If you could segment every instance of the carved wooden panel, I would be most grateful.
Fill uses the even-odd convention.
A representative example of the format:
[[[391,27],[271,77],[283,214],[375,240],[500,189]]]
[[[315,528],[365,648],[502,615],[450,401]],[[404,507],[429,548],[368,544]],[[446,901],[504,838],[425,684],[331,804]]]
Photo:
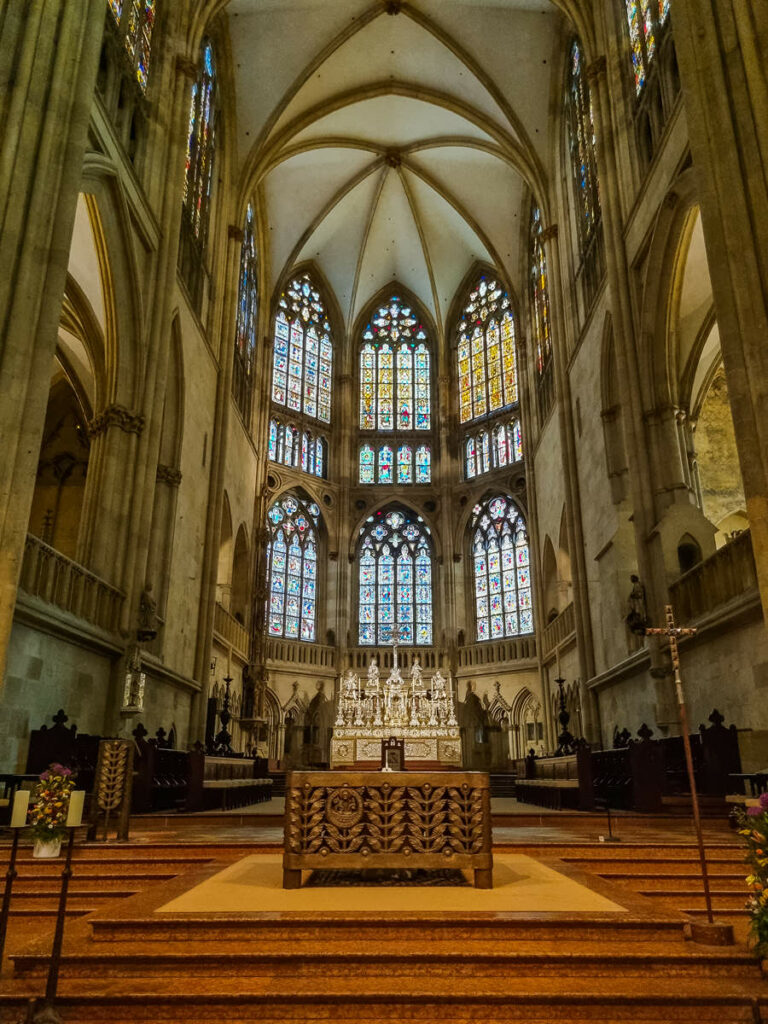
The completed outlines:
[[[296,772],[289,776],[286,795],[284,865],[287,885],[300,884],[300,870],[321,866],[358,867],[401,867],[407,862],[416,867],[462,867],[481,872],[476,884],[488,884],[492,865],[488,776],[482,773],[433,772],[429,773],[368,773]]]

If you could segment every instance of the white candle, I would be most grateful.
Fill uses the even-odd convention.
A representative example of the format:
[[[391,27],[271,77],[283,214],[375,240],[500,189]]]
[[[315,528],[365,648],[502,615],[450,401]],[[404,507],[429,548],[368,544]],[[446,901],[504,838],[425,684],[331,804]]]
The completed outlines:
[[[31,793],[27,790],[17,789],[14,795],[10,825],[11,828],[21,828],[26,826],[27,822],[27,816]]]
[[[66,828],[74,828],[80,826],[82,822],[85,794],[85,790],[72,790],[70,797],[67,818],[65,824]]]

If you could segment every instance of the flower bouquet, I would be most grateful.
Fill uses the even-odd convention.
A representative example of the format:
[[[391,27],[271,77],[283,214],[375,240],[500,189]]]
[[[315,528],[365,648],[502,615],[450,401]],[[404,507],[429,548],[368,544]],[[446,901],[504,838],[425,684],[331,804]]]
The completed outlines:
[[[75,784],[72,771],[57,763],[52,765],[40,776],[31,798],[32,806],[29,819],[32,834],[35,840],[34,856],[58,856],[62,840],[66,835],[65,823],[68,813],[70,796]]]
[[[746,848],[745,860],[749,866],[749,873],[746,878],[750,893],[746,906],[751,918],[751,930],[754,937],[757,952],[762,957],[768,956],[768,793],[764,793],[760,796],[758,805],[747,808],[746,812],[742,811],[737,812],[738,834],[743,838]]]

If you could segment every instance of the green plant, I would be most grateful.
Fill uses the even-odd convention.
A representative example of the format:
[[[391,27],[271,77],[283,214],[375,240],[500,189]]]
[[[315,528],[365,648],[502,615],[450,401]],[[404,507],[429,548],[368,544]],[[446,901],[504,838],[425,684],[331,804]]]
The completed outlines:
[[[38,783],[32,793],[32,806],[29,819],[32,834],[36,840],[51,841],[63,838],[66,834],[65,824],[69,808],[69,799],[75,784],[72,771],[60,764],[51,764],[47,770],[40,775]]]

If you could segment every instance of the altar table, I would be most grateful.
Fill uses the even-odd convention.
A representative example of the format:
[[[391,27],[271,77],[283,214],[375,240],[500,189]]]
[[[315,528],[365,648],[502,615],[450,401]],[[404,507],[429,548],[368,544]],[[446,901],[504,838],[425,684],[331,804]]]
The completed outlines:
[[[287,776],[284,828],[283,888],[300,888],[303,870],[325,868],[360,869],[377,868],[471,869],[474,873],[474,886],[478,888],[493,888],[489,775],[477,772],[406,772],[294,771]]]

